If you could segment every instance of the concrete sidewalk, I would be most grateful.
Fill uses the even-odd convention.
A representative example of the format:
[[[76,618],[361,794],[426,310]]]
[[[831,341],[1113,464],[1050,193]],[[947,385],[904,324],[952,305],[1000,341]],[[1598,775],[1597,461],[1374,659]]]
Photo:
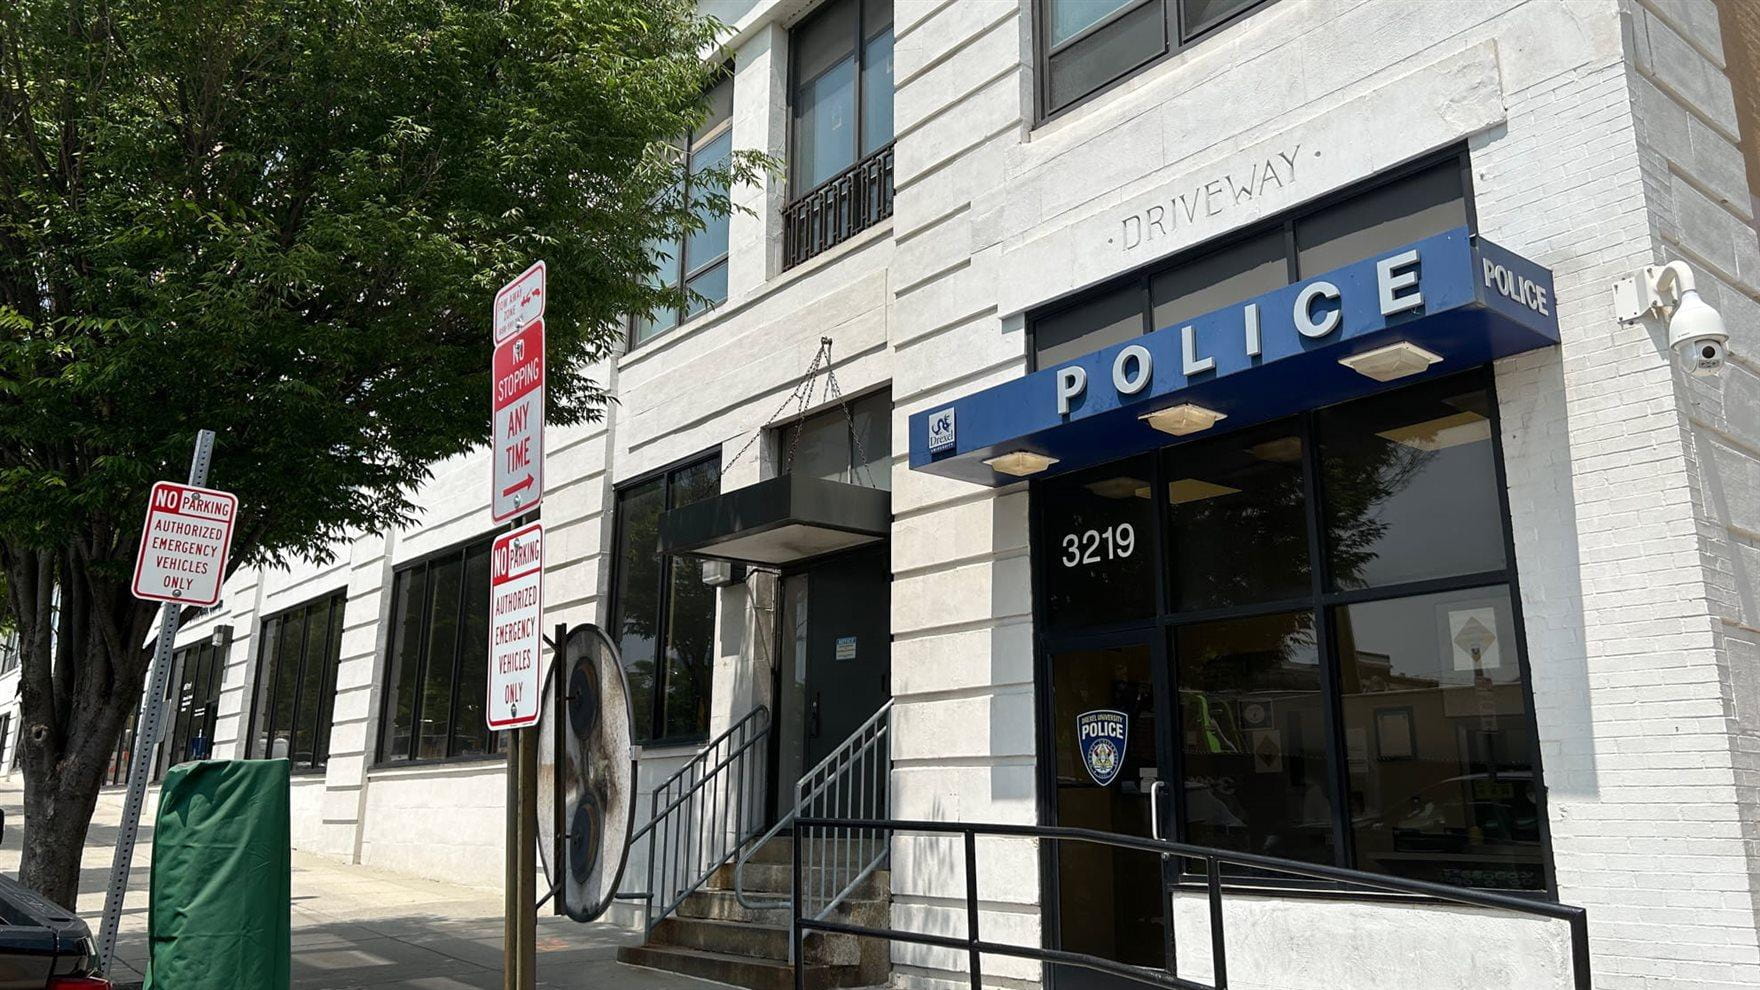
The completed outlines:
[[[292,887],[293,990],[359,990],[387,988],[418,990],[501,990],[502,906],[500,889],[448,884],[342,863],[294,851]],[[638,940],[635,933],[606,924],[581,925],[546,914],[538,919],[538,986],[560,990],[708,990],[718,984],[620,965],[613,959],[617,946]],[[136,851],[113,978],[124,986],[141,979],[146,960],[147,894],[152,830],[148,824]],[[96,935],[123,797],[118,789],[101,795],[83,861],[79,910]],[[21,778],[15,774],[0,780],[0,803],[7,815],[6,833],[0,847],[0,869],[16,877],[25,820]]]

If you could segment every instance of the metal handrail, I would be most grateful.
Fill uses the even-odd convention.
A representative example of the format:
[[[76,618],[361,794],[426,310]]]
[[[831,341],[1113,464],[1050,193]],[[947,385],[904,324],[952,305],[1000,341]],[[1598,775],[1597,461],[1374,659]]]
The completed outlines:
[[[631,846],[644,837],[648,839],[647,891],[623,896],[646,900],[645,929],[650,933],[717,870],[728,862],[761,827],[766,750],[763,746],[770,729],[770,710],[757,706],[708,743],[682,767],[657,785],[650,798],[650,819],[631,835]]]
[[[1566,922],[1571,934],[1573,985],[1577,990],[1592,990],[1586,909],[1516,896],[1188,844],[1070,827],[920,821],[801,818],[796,821],[793,891],[798,905],[802,888],[801,833],[814,829],[875,831],[887,835],[901,833],[958,834],[964,838],[967,934],[960,938],[834,922],[795,911],[791,921],[791,950],[798,950],[805,935],[814,931],[884,939],[968,952],[969,985],[975,990],[981,986],[981,955],[990,954],[1075,966],[1173,990],[1227,990],[1228,980],[1222,909],[1221,865],[1225,863],[1374,890],[1505,911]],[[1179,977],[1172,938],[1167,939],[1164,969],[1155,971],[1080,952],[985,941],[980,936],[976,868],[977,835],[1077,841],[1206,862],[1213,983],[1208,985]],[[805,968],[795,951],[795,986],[804,990]],[[1163,910],[1172,903],[1163,897]]]
[[[886,750],[884,762],[877,757],[870,764],[869,755],[888,741],[893,701],[889,698],[880,708],[821,761],[801,776],[795,785],[795,804],[760,838],[743,851],[736,863],[734,889],[738,903],[748,909],[792,908],[796,902],[791,898],[761,899],[749,896],[744,885],[744,871],[752,856],[788,828],[807,810],[809,804],[822,802],[835,807],[845,780],[856,766],[870,775],[861,779],[863,790],[853,796],[862,807],[850,809],[861,818],[884,816],[889,797],[890,753]],[[855,876],[841,885],[838,893],[820,911],[821,916],[828,913],[879,867],[889,853],[888,843],[880,842],[870,855],[855,864]]]

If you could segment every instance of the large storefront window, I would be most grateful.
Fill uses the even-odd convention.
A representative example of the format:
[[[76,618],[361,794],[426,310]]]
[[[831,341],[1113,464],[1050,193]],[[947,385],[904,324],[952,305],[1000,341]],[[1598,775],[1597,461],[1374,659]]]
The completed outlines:
[[[711,690],[715,607],[714,589],[703,582],[703,562],[689,557],[663,557],[657,548],[660,514],[719,493],[720,458],[712,457],[618,488],[616,499],[617,540],[611,630],[618,644],[629,682],[634,712],[635,742],[683,742],[702,738],[708,731]]]
[[[262,625],[255,703],[252,708],[249,756],[261,759],[289,759],[295,771],[324,769],[328,758],[337,669],[339,664],[346,594],[335,593],[267,618]]]
[[[163,742],[153,764],[152,780],[160,780],[169,767],[180,763],[211,758],[218,713],[218,698],[229,638],[222,635],[220,644],[207,639],[173,652],[171,675],[166,682],[165,701],[170,704]],[[106,770],[105,782],[118,785],[126,783],[135,747],[135,735],[141,710],[138,704],[127,720]]]
[[[1480,370],[1382,393],[1279,422],[1206,438],[1036,485],[1041,602],[1059,821],[1146,835],[1144,781],[1165,780],[1163,838],[1457,885],[1527,890],[1546,889],[1535,737],[1513,598],[1489,374]],[[1129,754],[1120,779],[1103,782],[1084,764],[1075,721],[1094,711],[1130,724]],[[1159,754],[1135,737],[1151,724],[1165,739]],[[1148,681],[1164,701],[1145,713]]]
[[[505,743],[505,733],[490,733],[486,720],[490,538],[443,552],[397,570],[394,580],[385,714],[379,754],[381,762],[479,757],[497,752]]]

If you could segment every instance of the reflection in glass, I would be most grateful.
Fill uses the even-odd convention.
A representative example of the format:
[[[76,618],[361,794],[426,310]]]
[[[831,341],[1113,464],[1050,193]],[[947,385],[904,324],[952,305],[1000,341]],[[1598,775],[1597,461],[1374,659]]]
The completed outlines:
[[[1130,5],[1139,0],[1047,0],[1048,42],[1053,47],[1069,39],[1118,10]]]
[[[460,613],[462,608],[462,564],[459,558],[452,557],[430,565],[433,594],[426,635],[427,643],[417,740],[416,757],[421,760],[446,757],[451,720]],[[483,608],[488,606],[487,594],[481,598]]]
[[[1036,369],[1049,368],[1107,346],[1134,338],[1145,333],[1142,293],[1140,287],[1134,285],[1085,302],[1059,313],[1035,320],[1032,332]]]
[[[454,724],[451,756],[487,755],[492,741],[484,710],[488,678],[489,622],[487,604],[490,600],[490,545],[473,548],[465,560],[463,626],[459,641],[457,717]]]
[[[1303,443],[1293,424],[1283,424],[1175,446],[1164,454],[1167,512],[1167,570],[1173,611],[1291,599],[1311,593],[1306,499],[1303,475]]]
[[[1187,35],[1203,30],[1218,23],[1229,16],[1260,1],[1258,0],[1180,0],[1183,8],[1182,24]]]
[[[1155,706],[1148,647],[1136,645],[1066,652],[1052,656],[1057,825],[1150,837],[1149,789],[1157,777]],[[1164,919],[1159,902],[1161,869],[1159,857],[1088,843],[1058,843],[1060,947],[1138,966],[1161,963]],[[1118,712],[1126,717],[1126,743],[1116,777],[1103,787],[1087,769],[1077,731],[1079,716],[1094,711]]]
[[[1359,869],[1454,885],[1524,889],[1543,888],[1537,793],[1526,707],[1507,588],[1497,587],[1353,605],[1333,611],[1339,657],[1356,863]]]
[[[1169,327],[1287,285],[1289,271],[1283,234],[1278,231],[1215,251],[1199,259],[1155,276],[1150,282],[1153,309],[1152,328],[1159,329]]]
[[[416,567],[396,573],[394,581],[392,631],[388,680],[391,686],[392,708],[381,754],[382,760],[409,759],[413,731],[412,720],[421,646],[421,626],[425,608],[427,584],[427,568]],[[277,753],[272,737],[267,757],[275,758],[286,753]]]
[[[1185,763],[1185,817],[1188,839],[1195,844],[1314,862],[1333,862],[1335,854],[1332,804],[1323,723],[1319,659],[1311,612],[1304,611],[1184,626],[1174,632],[1180,726]]]
[[[658,552],[658,519],[664,508],[664,479],[658,479],[618,491],[617,499],[618,547],[615,602],[617,611],[612,627],[629,684],[633,709],[635,741],[642,742],[652,737],[657,628],[659,609],[661,559]]]
[[[1049,481],[1042,487],[1045,589],[1048,619],[1057,626],[1077,627],[1148,618],[1155,613],[1155,555],[1152,544],[1154,501],[1151,497],[1152,460],[1146,456],[1120,462],[1099,473],[1089,472]]]
[[[1308,278],[1469,223],[1459,160],[1452,160],[1412,176],[1380,186],[1341,204],[1296,221],[1299,277]]]
[[[1344,404],[1319,413],[1319,432],[1330,583],[1335,589],[1352,589],[1497,570],[1505,566],[1503,519],[1497,490],[1496,457],[1491,435],[1490,396],[1481,384],[1456,379],[1428,383]]]
[[[795,192],[802,194],[847,169],[855,162],[856,140],[856,60],[853,53],[819,76],[798,86],[795,114]]]

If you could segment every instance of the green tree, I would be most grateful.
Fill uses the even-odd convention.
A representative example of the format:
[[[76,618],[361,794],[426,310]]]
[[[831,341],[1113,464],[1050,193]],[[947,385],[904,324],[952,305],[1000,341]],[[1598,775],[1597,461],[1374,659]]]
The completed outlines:
[[[739,155],[708,184],[685,190],[666,142],[699,122],[718,29],[682,0],[3,0],[0,12],[0,557],[23,642],[24,881],[62,905],[73,906],[81,850],[107,758],[141,693],[156,608],[131,598],[129,580],[149,483],[182,479],[197,428],[219,433],[210,483],[241,497],[234,565],[325,554],[336,541],[410,520],[413,494],[435,462],[488,439],[489,300],[495,287],[539,256],[549,261],[550,420],[561,425],[596,418],[605,396],[586,369],[619,338],[623,314],[683,303],[678,290],[661,289],[648,245],[676,239],[730,208],[725,190],[768,165],[757,155]]]

